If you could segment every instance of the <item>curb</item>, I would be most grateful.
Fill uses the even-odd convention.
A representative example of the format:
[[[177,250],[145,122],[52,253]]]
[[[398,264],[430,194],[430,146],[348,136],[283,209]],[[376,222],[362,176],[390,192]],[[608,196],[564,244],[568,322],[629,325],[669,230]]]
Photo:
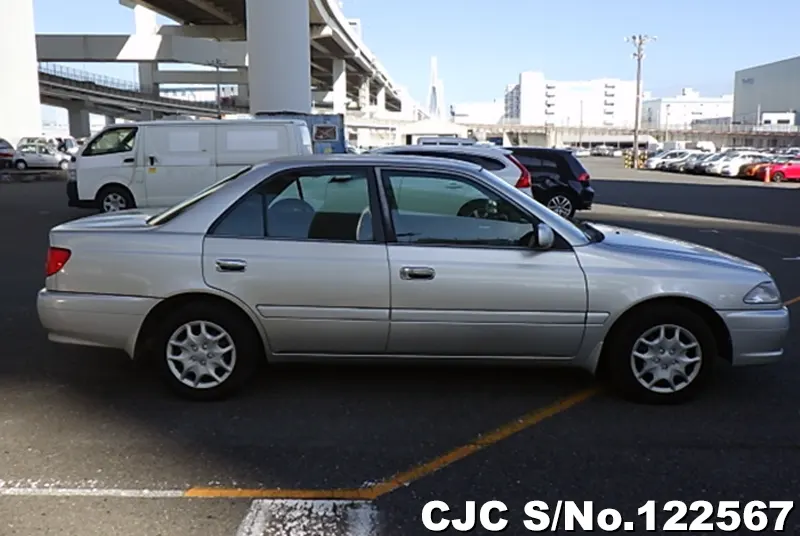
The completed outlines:
[[[50,170],[37,171],[0,170],[0,182],[5,183],[20,183],[43,182],[66,182],[67,178],[67,174],[59,171],[48,171]]]

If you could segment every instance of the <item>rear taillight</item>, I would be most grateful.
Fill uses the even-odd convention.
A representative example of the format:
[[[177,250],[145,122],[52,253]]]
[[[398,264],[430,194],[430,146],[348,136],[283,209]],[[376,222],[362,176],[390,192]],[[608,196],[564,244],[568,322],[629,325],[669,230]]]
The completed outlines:
[[[13,157],[13,153],[5,152],[1,152],[0,150],[0,158],[11,158]]]
[[[64,248],[50,247],[48,250],[46,262],[46,277],[50,277],[60,271],[66,264],[70,258],[71,254],[70,250]]]
[[[584,172],[580,174],[577,178],[578,182],[586,183],[590,182],[590,176],[589,174]]]
[[[516,188],[531,188],[531,176],[529,171],[513,156],[509,155],[508,157],[512,162],[520,171],[520,176],[515,185]]]

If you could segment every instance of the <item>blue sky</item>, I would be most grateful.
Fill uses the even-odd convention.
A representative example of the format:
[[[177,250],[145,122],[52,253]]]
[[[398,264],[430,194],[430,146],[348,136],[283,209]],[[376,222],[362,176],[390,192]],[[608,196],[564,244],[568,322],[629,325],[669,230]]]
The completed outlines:
[[[345,15],[362,20],[365,43],[378,57],[396,83],[406,86],[418,100],[424,101],[429,80],[430,56],[437,55],[447,103],[489,100],[502,97],[505,85],[516,81],[520,70],[542,70],[550,80],[576,80],[607,77],[633,79],[635,71],[631,45],[624,42],[624,37],[636,32],[658,36],[658,41],[649,45],[644,69],[645,89],[659,96],[669,96],[688,86],[708,95],[731,92],[734,70],[790,57],[798,53],[796,31],[777,31],[775,20],[800,21],[800,3],[795,0],[774,0],[768,4],[772,18],[760,19],[761,9],[750,15],[743,5],[717,0],[656,2],[571,0],[559,2],[536,0],[413,0],[344,0]],[[62,0],[34,0],[37,33],[130,33],[134,27],[133,11],[112,0],[71,0],[67,14]],[[82,64],[75,67],[119,78],[136,79],[135,65]]]

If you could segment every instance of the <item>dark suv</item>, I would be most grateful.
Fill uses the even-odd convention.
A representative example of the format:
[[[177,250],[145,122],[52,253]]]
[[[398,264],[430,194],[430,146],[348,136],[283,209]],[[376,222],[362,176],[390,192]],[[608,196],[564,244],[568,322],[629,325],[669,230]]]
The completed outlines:
[[[595,193],[590,182],[590,175],[578,159],[569,150],[537,147],[505,147],[530,172],[533,197],[548,208],[562,216],[572,218],[576,210],[587,210],[591,209]]]

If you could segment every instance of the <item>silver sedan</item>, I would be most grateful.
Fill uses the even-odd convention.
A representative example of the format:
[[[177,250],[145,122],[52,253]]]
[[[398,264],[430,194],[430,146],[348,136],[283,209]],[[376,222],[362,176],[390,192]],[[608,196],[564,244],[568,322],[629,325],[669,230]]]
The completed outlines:
[[[718,357],[737,365],[765,364],[781,358],[790,318],[771,274],[755,264],[705,247],[633,230],[569,222],[475,164],[439,159],[377,155],[319,155],[273,161],[246,169],[162,212],[130,211],[92,216],[59,225],[51,230],[45,286],[38,295],[38,314],[52,341],[122,349],[135,359],[148,359],[178,393],[195,398],[220,398],[241,388],[262,362],[342,358],[472,359],[489,358],[574,366],[606,376],[622,394],[652,403],[685,401],[708,383]]]

